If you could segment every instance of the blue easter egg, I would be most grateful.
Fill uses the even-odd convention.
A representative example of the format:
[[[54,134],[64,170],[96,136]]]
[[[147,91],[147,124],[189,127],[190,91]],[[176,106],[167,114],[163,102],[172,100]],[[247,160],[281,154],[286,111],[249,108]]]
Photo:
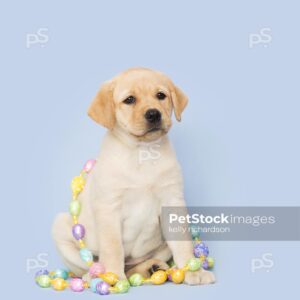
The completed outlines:
[[[67,271],[63,269],[58,269],[54,272],[53,277],[54,278],[61,278],[66,280],[66,278],[67,280],[69,276],[68,275],[68,271]]]
[[[80,251],[80,256],[83,261],[88,262],[89,262],[93,260],[93,256],[91,252],[91,251],[86,248],[82,248]]]
[[[97,292],[96,285],[100,282],[102,282],[102,279],[98,278],[93,278],[90,283],[90,287],[92,291],[92,292],[96,293]]]

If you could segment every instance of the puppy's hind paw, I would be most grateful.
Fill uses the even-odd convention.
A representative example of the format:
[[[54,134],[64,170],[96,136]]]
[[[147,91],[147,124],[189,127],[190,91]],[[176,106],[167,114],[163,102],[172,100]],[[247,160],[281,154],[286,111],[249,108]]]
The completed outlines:
[[[198,270],[200,271],[192,272],[186,272],[185,277],[185,283],[187,283],[189,285],[198,285],[211,284],[215,283],[216,280],[214,275],[212,272],[203,270]]]
[[[157,261],[153,263],[151,267],[150,267],[148,271],[149,271],[150,275],[151,275],[155,272],[159,270],[164,270],[166,271],[169,267],[167,263],[159,260],[157,260]]]
[[[165,262],[158,259],[149,259],[138,265],[126,272],[126,276],[129,278],[132,274],[137,273],[141,274],[144,278],[148,278],[149,277],[155,272],[158,270],[167,270],[169,267]]]

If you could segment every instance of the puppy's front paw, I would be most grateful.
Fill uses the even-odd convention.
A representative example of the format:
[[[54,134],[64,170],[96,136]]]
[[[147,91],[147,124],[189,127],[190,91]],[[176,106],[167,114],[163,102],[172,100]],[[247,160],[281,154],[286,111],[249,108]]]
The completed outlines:
[[[189,284],[190,285],[209,284],[215,283],[215,277],[213,273],[209,271],[203,270],[198,270],[200,271],[190,272],[186,272],[185,277],[185,283]]]

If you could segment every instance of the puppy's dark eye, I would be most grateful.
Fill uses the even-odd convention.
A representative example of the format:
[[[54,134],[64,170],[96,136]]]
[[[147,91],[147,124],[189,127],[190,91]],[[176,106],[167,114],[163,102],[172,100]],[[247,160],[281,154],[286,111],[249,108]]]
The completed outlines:
[[[156,95],[156,96],[159,100],[163,100],[167,97],[166,96],[164,93],[160,92],[159,91]]]
[[[130,96],[126,98],[123,102],[124,103],[130,105],[130,104],[134,104],[136,102],[136,98],[134,96]]]

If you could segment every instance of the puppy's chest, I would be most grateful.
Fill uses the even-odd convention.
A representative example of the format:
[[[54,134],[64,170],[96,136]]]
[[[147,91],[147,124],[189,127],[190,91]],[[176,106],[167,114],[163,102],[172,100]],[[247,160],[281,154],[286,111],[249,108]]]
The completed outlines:
[[[126,244],[126,242],[130,243],[139,239],[150,239],[156,234],[159,229],[160,201],[152,194],[150,190],[144,189],[140,189],[133,191],[128,191],[122,200],[122,213],[123,235],[123,239]]]
[[[123,167],[119,169],[123,171],[124,180],[128,182],[130,187],[134,187],[143,188],[147,189],[150,185],[157,187],[161,185],[168,180],[169,175],[174,167],[174,161],[167,157],[163,151],[159,151],[155,148],[152,148],[148,146],[146,147],[140,147],[135,151],[130,154],[122,163]]]

